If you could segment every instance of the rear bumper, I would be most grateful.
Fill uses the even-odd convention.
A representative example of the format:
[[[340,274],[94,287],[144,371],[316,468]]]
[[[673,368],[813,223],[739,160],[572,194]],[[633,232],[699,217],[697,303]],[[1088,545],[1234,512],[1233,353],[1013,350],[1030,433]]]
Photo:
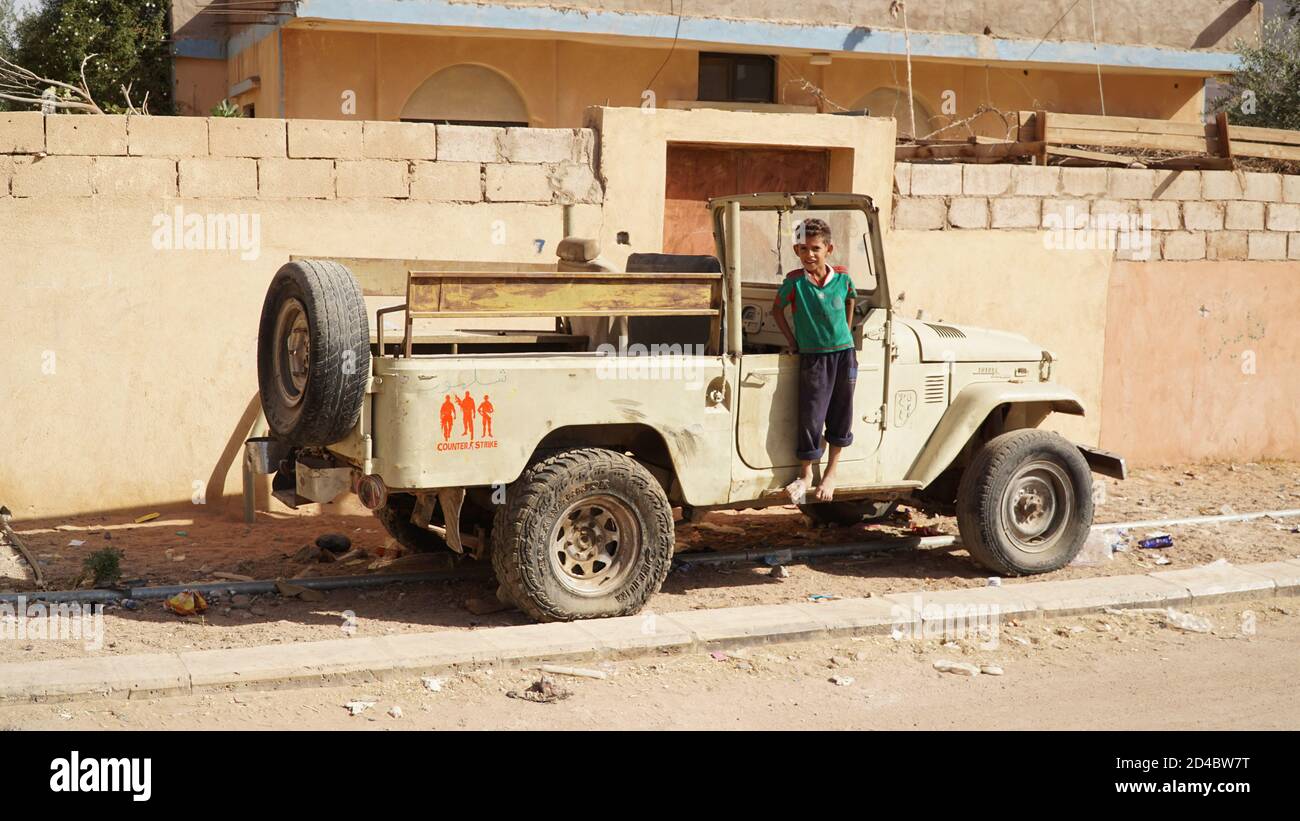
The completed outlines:
[[[1127,477],[1127,470],[1124,457],[1111,452],[1082,445],[1077,445],[1092,471],[1099,474],[1124,481]]]

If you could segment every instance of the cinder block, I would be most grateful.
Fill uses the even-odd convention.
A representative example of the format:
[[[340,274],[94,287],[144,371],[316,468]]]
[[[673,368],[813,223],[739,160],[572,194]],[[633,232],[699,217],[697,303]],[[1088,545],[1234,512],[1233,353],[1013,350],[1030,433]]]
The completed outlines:
[[[0,665],[0,701],[24,702],[62,700],[80,696],[130,697],[132,693],[175,694],[188,692],[190,688],[189,675],[181,660],[174,654],[147,654],[116,657],[108,656],[60,659]]]
[[[1189,201],[1182,204],[1184,224],[1188,230],[1209,231],[1218,231],[1224,228],[1224,207],[1221,203],[1213,202]]]
[[[1204,232],[1176,231],[1165,234],[1162,253],[1164,260],[1197,260],[1206,258],[1206,236]]]
[[[1267,205],[1267,211],[1266,226],[1269,231],[1300,231],[1300,204],[1284,204],[1272,203]]]
[[[947,205],[943,198],[903,198],[898,202],[894,212],[894,227],[899,230],[937,230],[946,227]]]
[[[258,193],[258,169],[256,160],[245,158],[182,158],[178,160],[179,184],[180,196],[188,198],[255,198]]]
[[[1282,179],[1282,199],[1288,203],[1300,203],[1300,175],[1285,175]],[[0,150],[4,146],[0,144]]]
[[[478,202],[482,200],[482,167],[477,163],[440,162],[420,162],[415,164],[411,182],[410,195],[412,199],[427,201],[445,201]]]
[[[901,162],[895,162],[894,167],[895,191],[899,196],[906,197],[910,195],[911,170],[913,166],[909,163]]]
[[[559,164],[551,168],[549,182],[558,202],[563,204],[596,203],[603,201],[603,190],[591,167],[585,163],[568,162]]]
[[[1105,194],[1108,187],[1107,168],[1061,168],[1060,192],[1069,196],[1094,198]]]
[[[38,112],[0,112],[0,154],[38,154],[45,151],[45,130],[44,115]]]
[[[915,197],[928,196],[960,195],[962,191],[962,179],[963,173],[961,165],[947,165],[913,164],[911,178],[911,195]]]
[[[1248,243],[1248,258],[1252,260],[1285,260],[1287,256],[1287,234],[1278,232],[1250,232]]]
[[[1289,235],[1288,256],[1289,259],[1300,260],[1300,233],[1294,233]]]
[[[1155,172],[1151,170],[1139,169],[1116,169],[1109,169],[1107,192],[1109,198],[1124,200],[1134,199],[1141,200],[1151,200],[1154,196],[1157,181]]]
[[[1012,169],[1010,194],[1017,196],[1027,196],[1050,197],[1057,193],[1060,185],[1061,175],[1061,167],[1053,166],[1039,166],[1015,165],[1009,167]]]
[[[131,116],[127,120],[129,154],[137,156],[170,157],[207,157],[209,153],[209,132],[208,117],[158,116]]]
[[[948,217],[949,222],[953,228],[986,229],[989,225],[989,200],[982,197],[953,197],[949,206]]]
[[[11,193],[11,182],[15,172],[16,165],[15,158],[11,156],[0,155],[0,198],[9,197]],[[24,163],[29,161],[28,158],[21,158]]]
[[[1202,186],[1203,198],[1207,200],[1239,200],[1243,198],[1243,180],[1239,177],[1237,172],[1229,171],[1202,171]]]
[[[287,150],[289,158],[321,158],[360,159],[362,150],[362,123],[357,121],[315,120],[295,120],[287,121]]]
[[[1105,607],[1122,608],[1174,605],[1189,601],[1192,597],[1184,586],[1165,580],[1139,575],[1127,575],[1017,584],[1014,588],[1024,588],[1024,593],[1048,618],[1098,610]]]
[[[826,632],[819,620],[812,618],[793,605],[759,605],[751,606],[673,612],[669,615],[675,622],[691,632],[696,641],[706,644],[725,644],[738,641],[790,640],[821,636]]]
[[[994,197],[1008,193],[1011,186],[1012,165],[976,164],[962,165],[962,193],[968,197]]]
[[[1201,196],[1201,172],[1193,170],[1158,170],[1153,172],[1156,181],[1153,198],[1159,200],[1199,200]]]
[[[366,121],[363,125],[362,148],[363,156],[370,159],[423,160],[434,160],[436,156],[436,125],[427,123],[413,123]]]
[[[1243,190],[1243,199],[1255,201],[1270,202],[1276,202],[1282,200],[1281,175],[1274,173],[1252,173],[1244,173],[1245,184]]]
[[[799,603],[792,605],[799,611],[819,624],[828,634],[839,635],[887,634],[895,630],[910,632],[909,628],[919,625],[920,616],[895,603],[878,598],[851,598],[814,603]]]
[[[82,115],[60,114],[48,116],[46,127],[46,151],[52,155],[127,155],[127,117],[123,115]]]
[[[336,195],[341,198],[363,197],[372,198],[407,198],[409,194],[408,162],[395,160],[341,160],[336,163]]]
[[[285,120],[252,118],[217,118],[209,118],[209,137],[210,155],[218,157],[285,158],[287,149]]]
[[[1147,228],[1146,217],[1150,218],[1150,228],[1154,230],[1177,230],[1182,229],[1179,204],[1177,201],[1141,201],[1137,203],[1137,215],[1142,218],[1142,227]]]
[[[360,674],[367,678],[394,668],[396,661],[388,644],[381,638],[375,637],[268,645],[225,649],[184,652],[179,655],[190,677],[191,686],[196,690],[223,686],[278,682],[307,681],[355,677]]]
[[[547,163],[578,162],[581,157],[581,149],[575,131],[568,129],[507,128],[500,143],[504,161],[516,163]]]
[[[1248,258],[1248,233],[1243,231],[1213,231],[1207,235],[1208,241],[1206,258],[1212,260],[1244,260]]]
[[[132,197],[173,197],[177,195],[178,178],[177,161],[173,159],[150,157],[96,157],[93,168],[93,187],[97,195]]]
[[[16,163],[13,174],[12,193],[14,197],[63,196],[76,197],[87,197],[92,195],[92,158],[77,156],[48,156],[28,163]]]
[[[1129,217],[1136,212],[1136,205],[1132,201],[1105,199],[1097,199],[1091,202],[1091,213],[1095,221],[1100,220],[1105,220],[1112,225],[1127,225]]]
[[[1261,202],[1233,201],[1226,204],[1224,227],[1229,230],[1263,230],[1265,226],[1265,205]]]
[[[1042,200],[1036,198],[1002,197],[991,200],[992,213],[991,226],[995,228],[1038,228],[1041,220],[1041,206]]]
[[[1275,595],[1275,586],[1271,579],[1247,571],[1226,563],[1177,570],[1153,572],[1147,575],[1187,588],[1194,603],[1201,599],[1228,600],[1246,599]]]
[[[1042,227],[1055,230],[1066,229],[1079,229],[1088,227],[1090,213],[1090,205],[1088,200],[1080,199],[1044,199],[1042,205]]]
[[[602,657],[616,657],[640,654],[650,650],[687,649],[695,643],[689,630],[679,624],[669,615],[644,611],[634,616],[585,620],[582,624],[583,631],[591,636]]]
[[[548,170],[542,165],[517,165],[491,164],[486,167],[486,197],[489,202],[552,202],[553,196]]]
[[[505,136],[505,128],[499,128],[468,126],[451,126],[437,125],[438,159],[442,161],[457,162],[497,163],[502,161],[501,145]]]
[[[306,198],[327,199],[335,196],[334,162],[326,159],[260,159],[258,163],[259,194],[264,197],[279,198]]]

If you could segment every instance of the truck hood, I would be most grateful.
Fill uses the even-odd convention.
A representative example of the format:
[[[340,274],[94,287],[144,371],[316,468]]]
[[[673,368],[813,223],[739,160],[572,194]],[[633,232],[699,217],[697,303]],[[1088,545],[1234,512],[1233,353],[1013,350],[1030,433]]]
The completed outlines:
[[[1038,361],[1042,358],[1044,349],[1023,336],[1006,332],[953,324],[909,319],[897,319],[898,326],[905,327],[915,334],[919,342],[922,362],[987,362]]]

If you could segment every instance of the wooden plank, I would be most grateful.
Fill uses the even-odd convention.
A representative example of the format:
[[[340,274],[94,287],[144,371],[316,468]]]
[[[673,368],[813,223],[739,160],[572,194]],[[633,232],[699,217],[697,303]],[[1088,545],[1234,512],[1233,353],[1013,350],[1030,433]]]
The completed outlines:
[[[1218,157],[1231,159],[1232,155],[1231,142],[1226,112],[1220,112],[1216,115],[1215,124],[1215,132],[1218,144],[1216,153]]]
[[[1232,170],[1235,166],[1234,158],[1199,155],[1200,156],[1183,157],[1164,159],[1152,159],[1147,161],[1148,167],[1154,169],[1195,170]]]
[[[1195,137],[1205,135],[1205,123],[1186,123],[1156,119],[1090,115],[1067,114],[1056,112],[1050,112],[1050,124],[1052,128],[1075,129],[1147,134],[1188,136]],[[1022,118],[1033,112],[1021,112]]]
[[[1240,140],[1263,143],[1271,143],[1291,145],[1300,145],[1300,131],[1231,125],[1229,125],[1229,131],[1232,141]]]
[[[552,272],[556,270],[556,263],[520,263],[402,259],[332,257],[293,255],[290,260],[317,259],[331,259],[347,266],[359,283],[365,296],[393,296],[405,293],[408,271],[421,268],[461,272],[486,271]]]
[[[1136,158],[1124,155],[1120,155],[1049,145],[1046,152],[1052,155],[1076,159],[1089,160],[1098,162],[1128,166],[1139,162]]]
[[[1045,147],[1045,143],[1035,142],[998,143],[962,144],[918,146],[900,146],[895,149],[895,161],[964,158],[998,158],[1039,155]]]
[[[1048,140],[1048,125],[1047,112],[1044,110],[1036,110],[1033,115],[1035,124],[1034,133],[1034,141],[1043,143],[1044,147],[1040,152],[1037,159],[1037,164],[1041,166],[1046,166],[1048,162],[1048,156],[1046,148],[1046,144]]]
[[[1106,131],[1058,127],[1054,124],[1048,128],[1047,142],[1055,144],[1085,145],[1107,147],[1123,147],[1178,151],[1217,153],[1217,139],[1212,139],[1204,133],[1200,137],[1176,135]]]
[[[1240,157],[1253,157],[1285,160],[1300,161],[1300,145],[1281,145],[1257,142],[1250,142],[1237,139],[1232,142],[1232,149],[1235,156]]]
[[[721,311],[721,274],[680,274],[648,275],[568,273],[523,275],[512,273],[480,273],[454,274],[413,272],[409,280],[407,305],[409,315],[419,317],[522,316],[630,316],[716,315]]]

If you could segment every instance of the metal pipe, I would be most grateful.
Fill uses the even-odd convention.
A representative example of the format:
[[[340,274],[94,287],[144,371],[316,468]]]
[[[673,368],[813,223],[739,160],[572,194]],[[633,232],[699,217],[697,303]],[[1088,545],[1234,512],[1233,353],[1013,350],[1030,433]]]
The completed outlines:
[[[123,598],[142,599],[166,598],[185,591],[194,591],[202,593],[226,593],[263,594],[277,591],[277,581],[315,590],[348,589],[378,587],[389,584],[468,580],[492,577],[492,571],[489,565],[476,565],[451,570],[364,576],[322,577],[311,578],[187,584],[122,589],[71,591],[37,591],[15,594],[0,594],[0,602],[16,602],[20,596],[30,601],[92,601],[115,602]]]
[[[958,542],[955,536],[934,536],[930,537],[909,537],[887,538],[836,545],[736,551],[715,554],[709,553],[698,555],[692,553],[680,554],[677,558],[680,564],[705,565],[751,562],[763,562],[770,557],[779,562],[828,556],[849,555],[909,548],[935,548],[952,546]]]
[[[1178,519],[1149,520],[1130,522],[1109,523],[1093,525],[1092,530],[1101,531],[1125,528],[1161,527],[1166,526],[1240,522],[1269,517],[1274,518],[1283,518],[1300,516],[1300,509],[1290,509],[1275,511],[1263,511],[1254,513],[1191,517]]]

